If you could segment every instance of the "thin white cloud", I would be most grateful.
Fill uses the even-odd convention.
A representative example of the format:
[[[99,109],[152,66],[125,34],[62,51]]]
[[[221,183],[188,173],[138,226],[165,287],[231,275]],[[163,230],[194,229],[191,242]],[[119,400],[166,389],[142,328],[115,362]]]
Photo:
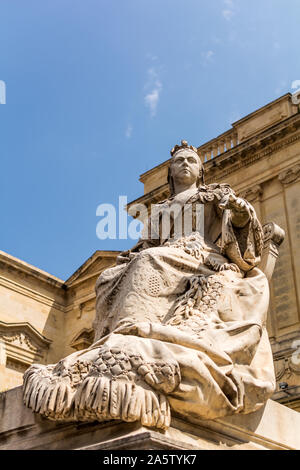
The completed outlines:
[[[146,56],[146,58],[152,61],[157,61],[158,59],[158,57],[156,55],[148,53]]]
[[[131,124],[128,124],[125,132],[125,135],[127,139],[130,139],[132,134],[133,128]]]
[[[158,102],[159,102],[159,94],[160,92],[158,88],[156,88],[150,93],[145,96],[145,103],[148,108],[149,106],[151,118],[152,117],[154,117],[156,115]]]
[[[225,20],[230,21],[233,16],[234,16],[235,12],[235,8],[233,0],[223,0],[224,5],[224,9],[222,10],[222,14]]]
[[[149,109],[151,118],[156,115],[162,89],[162,84],[159,78],[157,70],[153,67],[148,69],[147,73],[148,77],[145,87],[148,91],[144,97],[145,106]]]
[[[232,17],[234,14],[235,13],[231,10],[226,9],[222,11],[223,17],[228,21],[230,21]]]
[[[214,44],[218,44],[218,45],[222,43],[221,39],[217,36],[213,35],[211,39]]]
[[[215,54],[214,51],[210,50],[206,51],[201,53],[202,59],[202,65],[204,66],[208,65],[208,64],[213,62],[213,58]]]
[[[206,59],[209,60],[213,57],[214,53],[212,50],[210,50],[206,52]]]

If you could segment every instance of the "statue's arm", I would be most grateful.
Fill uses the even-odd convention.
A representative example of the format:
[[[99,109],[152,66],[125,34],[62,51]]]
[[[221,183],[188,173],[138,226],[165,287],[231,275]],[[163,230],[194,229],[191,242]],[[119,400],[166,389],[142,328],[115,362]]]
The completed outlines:
[[[220,247],[222,252],[243,271],[248,271],[259,264],[263,245],[263,234],[261,226],[254,209],[250,203],[243,199],[236,196],[230,187],[229,190],[218,203],[218,208],[222,213],[222,233],[220,241]]]

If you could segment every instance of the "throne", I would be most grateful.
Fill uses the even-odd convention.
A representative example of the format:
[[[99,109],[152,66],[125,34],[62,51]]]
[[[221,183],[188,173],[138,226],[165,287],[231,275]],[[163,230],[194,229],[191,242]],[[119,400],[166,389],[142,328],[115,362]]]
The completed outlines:
[[[263,225],[264,239],[264,243],[262,255],[261,262],[258,267],[263,271],[267,278],[270,283],[270,279],[271,280],[275,266],[276,261],[278,257],[278,248],[282,243],[285,237],[285,232],[279,226],[272,222],[270,222]]]

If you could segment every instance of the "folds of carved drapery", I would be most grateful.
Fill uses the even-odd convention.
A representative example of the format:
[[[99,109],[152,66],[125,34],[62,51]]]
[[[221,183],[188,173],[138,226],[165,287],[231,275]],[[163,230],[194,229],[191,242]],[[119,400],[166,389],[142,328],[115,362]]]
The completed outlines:
[[[165,428],[169,427],[171,410],[184,416],[192,415],[211,419],[238,412],[250,412],[261,406],[273,392],[274,384],[271,353],[265,330],[265,318],[268,302],[268,291],[265,276],[258,270],[253,270],[249,278],[230,270],[216,274],[205,269],[206,276],[201,275],[206,281],[219,276],[216,301],[214,285],[205,291],[203,303],[199,311],[196,306],[187,312],[168,313],[164,318],[157,316],[153,321],[145,321],[142,307],[148,296],[140,291],[141,301],[127,304],[127,310],[119,319],[108,335],[103,337],[90,348],[73,354],[55,366],[38,366],[30,368],[25,375],[24,390],[25,403],[35,411],[55,420],[70,421],[80,420],[85,421],[116,419],[127,421],[139,420],[145,425]],[[170,257],[166,260],[161,248],[159,253],[152,252],[147,264],[145,260],[149,254],[144,254],[140,262],[146,269],[151,267],[151,260],[155,260],[165,270],[171,258],[174,264],[181,259]],[[155,306],[160,306],[159,291],[153,297],[150,312],[154,316]],[[185,270],[191,257],[182,251],[181,256],[186,258]],[[174,322],[175,315],[182,317],[180,323]],[[98,287],[98,296],[102,288],[101,283]],[[121,283],[119,289],[126,289]],[[127,271],[127,279],[132,275]]]

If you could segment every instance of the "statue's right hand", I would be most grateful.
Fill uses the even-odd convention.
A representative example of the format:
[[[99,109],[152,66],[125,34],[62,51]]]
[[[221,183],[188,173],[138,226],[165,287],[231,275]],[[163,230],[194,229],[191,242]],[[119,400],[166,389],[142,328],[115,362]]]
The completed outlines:
[[[129,256],[130,252],[130,250],[127,250],[122,252],[118,255],[116,259],[116,263],[117,265],[125,263],[128,263],[130,260]]]
[[[129,250],[128,250],[121,252],[121,253],[116,259],[116,263],[119,264],[127,263],[131,261],[138,253],[139,252],[132,252]]]

